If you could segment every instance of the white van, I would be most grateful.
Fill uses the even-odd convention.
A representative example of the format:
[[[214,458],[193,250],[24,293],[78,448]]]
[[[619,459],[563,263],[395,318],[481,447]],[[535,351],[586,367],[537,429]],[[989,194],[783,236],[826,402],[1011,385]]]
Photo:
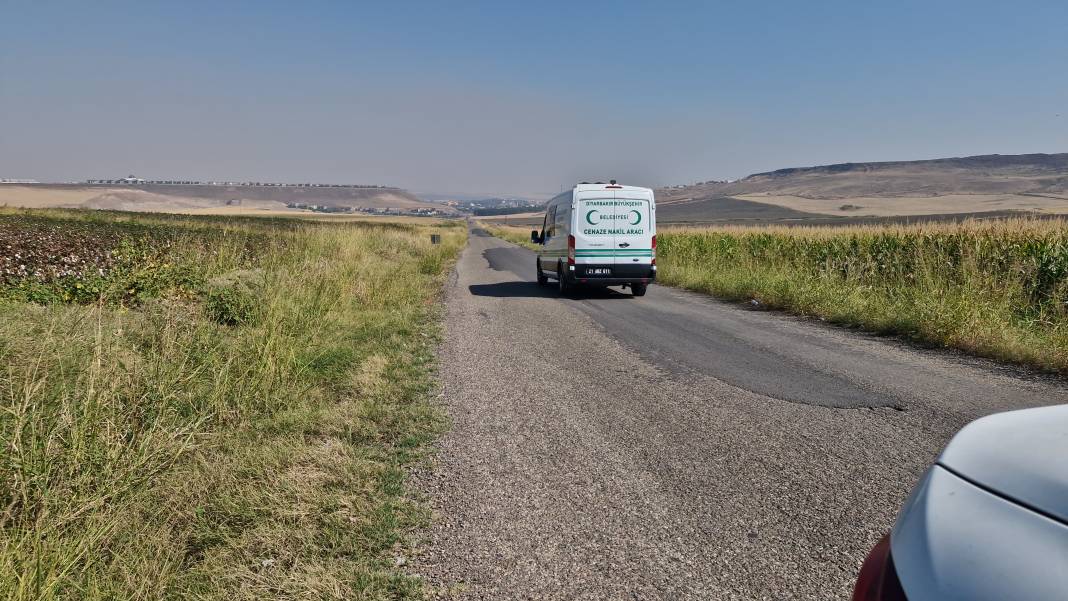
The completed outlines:
[[[618,285],[629,287],[634,296],[643,296],[656,274],[656,236],[654,192],[648,188],[619,185],[613,180],[609,183],[582,183],[552,199],[547,205],[541,230],[531,232],[531,242],[539,245],[536,269],[539,284],[544,284],[551,278],[557,281],[562,294],[579,285],[605,286]]]

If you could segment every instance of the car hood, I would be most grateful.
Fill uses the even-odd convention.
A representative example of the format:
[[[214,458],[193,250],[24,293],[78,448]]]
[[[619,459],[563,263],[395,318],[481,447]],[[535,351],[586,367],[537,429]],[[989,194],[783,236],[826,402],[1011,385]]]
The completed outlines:
[[[961,430],[949,443],[938,460],[938,464],[972,483],[1068,525],[1068,404],[996,414],[976,420]]]
[[[968,482],[936,464],[927,472],[903,507],[891,535],[893,565],[908,601],[950,601],[1063,600],[1068,589],[1068,572],[1064,569],[1068,556],[1068,526]]]

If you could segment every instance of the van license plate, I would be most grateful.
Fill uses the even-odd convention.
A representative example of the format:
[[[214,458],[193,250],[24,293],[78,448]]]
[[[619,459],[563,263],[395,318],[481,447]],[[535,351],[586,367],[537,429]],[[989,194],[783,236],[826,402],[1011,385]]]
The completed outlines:
[[[586,275],[595,275],[599,276],[604,275],[611,275],[611,268],[590,268],[586,270]]]

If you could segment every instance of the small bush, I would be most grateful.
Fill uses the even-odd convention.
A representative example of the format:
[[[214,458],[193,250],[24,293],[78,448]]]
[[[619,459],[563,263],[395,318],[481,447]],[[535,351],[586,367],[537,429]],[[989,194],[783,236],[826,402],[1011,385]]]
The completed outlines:
[[[208,316],[211,320],[223,325],[234,326],[254,323],[258,318],[263,275],[259,272],[243,270],[208,280],[204,301],[204,306]]]

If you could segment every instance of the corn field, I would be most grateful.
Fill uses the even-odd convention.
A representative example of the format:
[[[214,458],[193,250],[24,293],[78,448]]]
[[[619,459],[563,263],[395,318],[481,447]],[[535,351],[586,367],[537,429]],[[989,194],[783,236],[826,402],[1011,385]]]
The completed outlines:
[[[922,342],[963,349],[976,354],[1066,372],[1068,366],[1068,220],[1013,219],[946,224],[834,227],[735,227],[663,230],[658,238],[661,282],[733,299],[756,300],[757,304],[866,328],[882,333],[903,335]]]

